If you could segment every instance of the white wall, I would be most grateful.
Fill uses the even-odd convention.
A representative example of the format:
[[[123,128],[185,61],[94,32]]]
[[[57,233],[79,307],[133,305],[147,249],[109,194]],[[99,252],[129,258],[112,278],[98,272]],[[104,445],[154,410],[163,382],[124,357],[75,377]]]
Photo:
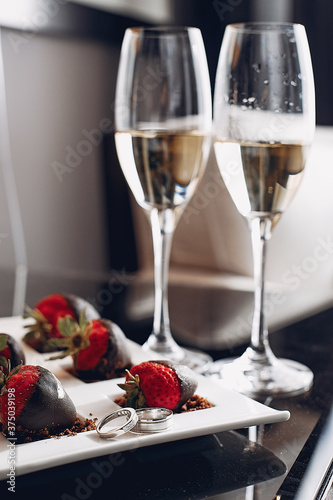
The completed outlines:
[[[89,271],[101,271],[106,269],[105,219],[101,167],[102,163],[101,150],[96,139],[85,137],[84,132],[99,128],[101,120],[111,117],[115,77],[117,69],[118,51],[90,40],[62,39],[55,37],[32,36],[24,39],[22,33],[3,29],[2,36],[12,159],[22,214],[29,270],[47,270],[51,272],[69,269]],[[2,191],[0,199],[1,226],[0,232],[8,236],[1,241],[0,266],[6,266],[13,262],[13,250],[5,197]],[[61,175],[60,164],[65,165],[66,171]],[[77,155],[68,156],[68,152],[74,150]]]
[[[136,18],[145,22],[150,22],[155,24],[172,22],[174,13],[173,10],[173,0],[153,0],[70,0],[73,2],[89,6],[94,8],[112,12],[124,16],[128,15],[132,18]]]

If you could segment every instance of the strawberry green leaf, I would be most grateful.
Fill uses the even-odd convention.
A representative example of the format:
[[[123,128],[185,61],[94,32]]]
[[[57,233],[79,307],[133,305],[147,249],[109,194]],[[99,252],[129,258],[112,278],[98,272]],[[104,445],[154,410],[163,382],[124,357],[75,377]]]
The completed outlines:
[[[21,360],[20,364],[13,368],[9,373],[8,378],[10,378],[12,376],[18,374],[21,369],[23,365],[23,363]],[[8,360],[9,361],[9,365],[10,365],[10,361]],[[9,368],[10,370],[10,367]]]
[[[80,312],[79,319],[79,326],[82,332],[84,332],[86,329],[88,325],[88,323],[86,319],[86,308],[85,308]]]
[[[0,351],[2,351],[6,348],[7,344],[7,336],[4,334],[0,334]]]
[[[138,397],[138,403],[137,403],[139,408],[141,408],[145,406],[146,400],[146,399],[143,394],[142,391],[140,391]]]
[[[80,319],[80,324],[74,319],[68,315],[58,319],[57,326],[58,330],[65,338],[54,338],[49,340],[48,345],[67,348],[63,352],[49,358],[51,360],[62,359],[70,355],[75,356],[80,351],[84,349],[90,345],[89,336],[90,328],[87,328],[88,324],[84,319],[81,312]]]
[[[123,384],[117,384],[120,388],[126,392],[129,392],[135,388],[135,385],[131,383],[127,383]]]
[[[47,360],[52,360],[63,359],[68,356],[73,356],[78,353],[80,349],[73,350],[72,347],[69,348],[48,358]]]
[[[140,384],[140,379],[137,373],[134,377],[127,369],[126,371],[128,375],[128,379],[123,383],[117,385],[121,388],[126,391],[126,405],[135,409],[141,408],[145,406],[146,399],[141,389]]]
[[[146,399],[145,398],[142,393],[139,389],[136,389],[127,395],[126,405],[135,409],[141,408],[144,407]]]
[[[33,309],[26,305],[25,307],[25,311],[23,315],[23,318],[28,319],[26,318],[34,319],[35,323],[34,324],[30,324],[24,325],[24,328],[34,329],[38,331],[39,330],[43,329],[45,331],[50,332],[52,328],[52,326],[41,312],[37,309]]]
[[[71,337],[78,331],[79,327],[78,323],[71,317],[71,316],[67,315],[65,317],[59,318],[57,323],[57,327],[60,333],[65,337]]]
[[[1,396],[7,392],[6,383],[10,377],[14,375],[20,371],[22,367],[23,363],[22,360],[20,364],[16,366],[12,371],[11,368],[11,364],[10,359],[7,360],[8,366],[8,370],[9,374],[4,374],[1,370],[0,385],[1,389],[0,394]]]
[[[3,373],[8,373],[9,368],[9,364],[7,358],[5,356],[1,355],[0,356],[0,371],[5,372]]]
[[[6,391],[6,387],[5,385],[6,379],[5,375],[1,370],[0,373],[0,396],[4,395]]]

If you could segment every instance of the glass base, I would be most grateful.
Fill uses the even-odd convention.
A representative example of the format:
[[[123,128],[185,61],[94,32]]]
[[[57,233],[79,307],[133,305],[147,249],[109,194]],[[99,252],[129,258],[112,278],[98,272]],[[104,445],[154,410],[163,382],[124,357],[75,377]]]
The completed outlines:
[[[253,359],[253,351],[249,348],[241,357],[217,361],[207,365],[206,369],[202,373],[207,376],[211,376],[221,378],[226,385],[228,387],[251,397],[263,399],[269,397],[278,398],[298,395],[308,391],[311,387],[313,383],[313,373],[309,368],[298,362],[285,359],[278,359],[273,355],[269,356],[269,360],[265,359]]]
[[[204,366],[208,363],[212,363],[212,357],[205,353],[199,350],[180,347],[172,338],[170,341],[159,341],[153,333],[142,346],[143,350],[150,350],[159,355],[161,359],[165,359],[187,365],[190,368],[195,371],[201,372],[203,366]]]

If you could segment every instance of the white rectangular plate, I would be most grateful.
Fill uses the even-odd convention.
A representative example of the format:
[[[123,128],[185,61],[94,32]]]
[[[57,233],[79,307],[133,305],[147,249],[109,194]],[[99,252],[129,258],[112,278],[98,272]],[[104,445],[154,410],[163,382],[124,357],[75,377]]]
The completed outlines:
[[[171,441],[179,440],[229,430],[233,430],[261,424],[278,422],[287,420],[290,416],[289,411],[278,411],[228,389],[218,382],[198,375],[198,387],[196,393],[206,398],[214,404],[213,408],[174,415],[172,428],[162,432],[151,434],[140,434],[129,432],[117,438],[109,439],[101,439],[94,430],[72,436],[15,445],[16,476],[72,462]],[[38,364],[51,370],[60,380],[75,404],[79,415],[84,418],[101,418],[118,407],[113,400],[123,392],[117,385],[122,379],[98,382],[87,384],[69,374],[65,367],[70,366],[70,360],[48,361],[49,355],[41,354],[23,344],[26,357],[26,364]],[[0,319],[0,332],[8,333],[21,340],[23,333],[24,319],[17,317]],[[9,452],[8,441],[0,434],[0,479],[6,479],[9,469]],[[133,363],[138,363],[153,358],[153,356],[142,352],[141,347],[129,340]]]

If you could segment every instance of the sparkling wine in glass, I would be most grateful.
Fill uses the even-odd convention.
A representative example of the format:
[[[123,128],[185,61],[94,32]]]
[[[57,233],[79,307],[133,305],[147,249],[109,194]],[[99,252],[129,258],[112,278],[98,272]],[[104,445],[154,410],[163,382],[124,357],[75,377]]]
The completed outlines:
[[[315,101],[313,76],[310,54],[305,29],[302,25],[267,23],[245,23],[227,26],[220,51],[214,98],[214,146],[219,169],[237,209],[248,221],[252,239],[255,284],[253,321],[250,345],[240,358],[217,361],[210,372],[218,370],[222,378],[233,388],[248,395],[257,397],[295,395],[307,390],[312,386],[313,374],[309,369],[298,362],[277,358],[270,349],[265,314],[265,272],[266,246],[273,228],[289,205],[301,182],[308,152],[315,130]]]
[[[120,164],[128,184],[137,202],[149,216],[152,230],[154,257],[155,300],[153,330],[143,347],[157,352],[162,357],[185,363],[194,368],[202,366],[209,357],[201,352],[184,349],[177,344],[171,333],[168,306],[168,272],[172,239],[177,222],[203,174],[211,142],[211,91],[205,51],[200,30],[196,28],[170,27],[132,28],[126,30],[122,46],[117,80],[115,117],[116,123],[115,141]]]

